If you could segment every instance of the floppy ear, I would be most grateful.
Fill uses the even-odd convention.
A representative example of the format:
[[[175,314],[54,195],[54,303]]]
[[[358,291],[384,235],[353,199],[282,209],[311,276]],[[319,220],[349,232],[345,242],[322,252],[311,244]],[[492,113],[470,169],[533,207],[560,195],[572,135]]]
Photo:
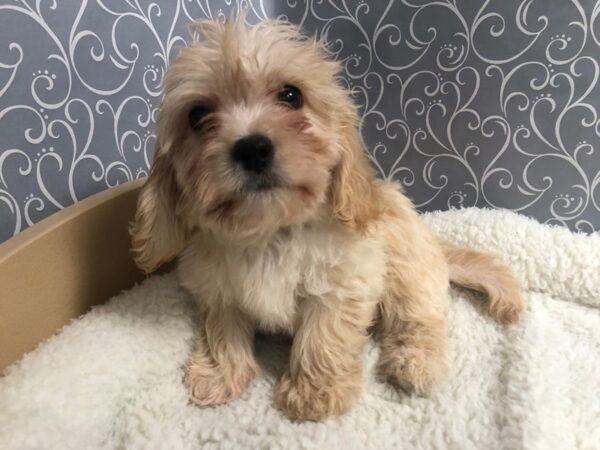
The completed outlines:
[[[174,258],[182,249],[185,243],[185,231],[177,214],[176,206],[179,198],[178,190],[173,171],[168,160],[168,155],[162,154],[157,147],[155,160],[150,175],[142,188],[138,199],[136,215],[130,229],[130,233],[132,237],[132,249],[136,265],[146,273],[150,273],[164,263]]]
[[[354,116],[345,122],[341,145],[342,149],[341,161],[334,173],[332,184],[332,201],[334,213],[337,219],[350,229],[363,232],[374,220],[378,219],[381,213],[381,203],[379,191],[375,181],[375,176],[367,159]]]

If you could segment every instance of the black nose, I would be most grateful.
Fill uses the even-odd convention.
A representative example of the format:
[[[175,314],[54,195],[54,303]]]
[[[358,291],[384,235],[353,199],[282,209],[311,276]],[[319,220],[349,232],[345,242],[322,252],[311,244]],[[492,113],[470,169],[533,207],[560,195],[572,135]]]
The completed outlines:
[[[234,160],[240,164],[247,171],[258,173],[265,171],[272,163],[274,155],[274,146],[270,139],[263,135],[258,134],[254,134],[238,140],[234,145],[232,154]]]

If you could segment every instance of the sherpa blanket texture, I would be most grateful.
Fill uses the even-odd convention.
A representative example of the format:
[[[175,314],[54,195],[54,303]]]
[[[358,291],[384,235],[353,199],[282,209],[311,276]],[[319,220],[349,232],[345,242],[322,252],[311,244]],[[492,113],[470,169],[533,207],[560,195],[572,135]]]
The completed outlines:
[[[184,364],[193,344],[192,300],[178,285],[175,275],[155,276],[77,319],[7,370],[0,382],[0,449],[193,449],[197,448],[348,449],[600,449],[600,235],[576,235],[563,228],[546,226],[507,211],[468,209],[423,215],[436,234],[458,244],[494,251],[516,271],[525,289],[526,312],[519,327],[503,328],[486,315],[476,294],[451,288],[450,319],[453,365],[446,382],[430,397],[408,395],[378,381],[373,370],[378,351],[373,343],[364,351],[365,385],[361,399],[347,416],[322,423],[293,423],[273,407],[273,388],[282,372],[289,349],[288,344],[268,338],[258,338],[256,352],[263,372],[242,398],[228,405],[202,408],[189,404],[182,380]]]

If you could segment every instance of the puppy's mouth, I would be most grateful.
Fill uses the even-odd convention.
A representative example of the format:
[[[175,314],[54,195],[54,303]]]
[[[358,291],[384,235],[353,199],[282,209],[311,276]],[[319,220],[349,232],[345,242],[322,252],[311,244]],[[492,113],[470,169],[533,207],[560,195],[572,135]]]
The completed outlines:
[[[240,190],[239,195],[243,197],[249,194],[260,193],[264,193],[279,188],[283,186],[282,180],[273,173],[269,173],[267,174],[258,174],[246,177]]]
[[[214,203],[206,212],[209,215],[216,215],[222,217],[231,214],[237,207],[250,200],[255,200],[259,197],[265,196],[277,190],[285,187],[283,181],[278,177],[273,174],[257,174],[257,175],[246,177],[240,187],[231,195]]]

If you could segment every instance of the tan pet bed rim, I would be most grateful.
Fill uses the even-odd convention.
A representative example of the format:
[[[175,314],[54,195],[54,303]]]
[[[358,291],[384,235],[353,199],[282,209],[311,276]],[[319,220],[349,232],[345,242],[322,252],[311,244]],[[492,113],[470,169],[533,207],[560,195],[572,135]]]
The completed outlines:
[[[0,245],[0,372],[72,319],[86,312],[92,306],[104,302],[121,290],[129,288],[143,277],[131,258],[128,226],[133,217],[139,190],[145,179],[139,179],[104,191],[89,197],[50,216]]]

